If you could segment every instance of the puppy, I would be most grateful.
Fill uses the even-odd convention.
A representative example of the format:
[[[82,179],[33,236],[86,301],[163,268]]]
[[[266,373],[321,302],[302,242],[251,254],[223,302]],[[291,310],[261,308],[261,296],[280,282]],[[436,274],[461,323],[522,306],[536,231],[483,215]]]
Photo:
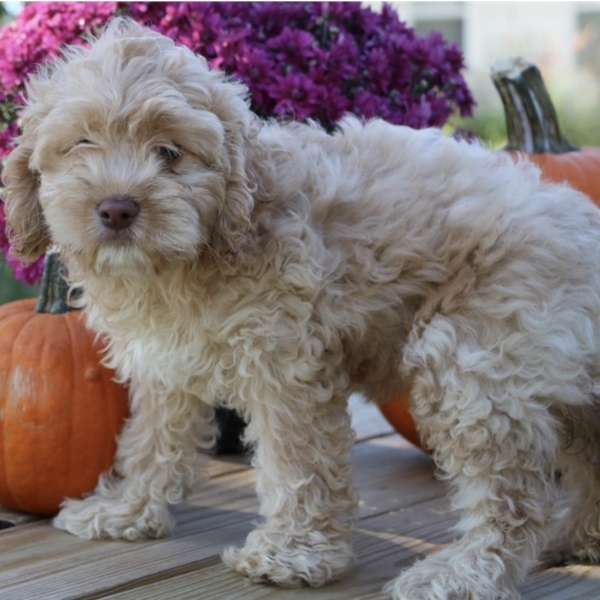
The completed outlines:
[[[357,507],[348,459],[354,439],[345,401],[357,389],[378,403],[410,387],[413,413],[422,437],[449,483],[462,537],[445,549],[421,561],[388,585],[387,592],[400,600],[513,600],[536,555],[548,546],[591,561],[600,557],[595,384],[600,376],[600,213],[588,199],[567,187],[543,183],[535,167],[440,134],[347,117],[331,136],[314,125],[262,123],[249,110],[246,87],[209,68],[204,59],[131,21],[115,20],[88,49],[73,48],[30,80],[22,134],[4,169],[8,229],[20,258],[33,261],[53,242],[61,247],[73,288],[80,288],[89,326],[107,339],[106,361],[131,388],[131,417],[121,435],[114,469],[87,499],[66,501],[54,525],[84,538],[133,538],[165,535],[173,525],[167,506],[181,501],[197,474],[198,449],[213,445],[213,406],[234,406],[248,420],[247,441],[254,445],[263,523],[250,534],[243,549],[226,549],[224,562],[255,582],[318,586],[341,576],[352,560],[351,523]]]

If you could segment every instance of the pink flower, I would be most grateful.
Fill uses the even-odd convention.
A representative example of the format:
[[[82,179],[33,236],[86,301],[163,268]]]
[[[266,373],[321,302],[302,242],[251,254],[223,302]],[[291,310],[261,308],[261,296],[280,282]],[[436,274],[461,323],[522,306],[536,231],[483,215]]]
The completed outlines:
[[[27,5],[14,21],[0,30],[0,76],[0,89],[5,93],[21,87],[28,74],[49,56],[57,54],[62,46],[71,43],[83,43],[81,36],[85,31],[94,29],[106,22],[110,17],[116,14],[117,2],[40,2]]]
[[[7,264],[11,269],[15,278],[27,284],[32,285],[38,284],[42,278],[45,257],[43,256],[33,263],[29,265],[24,265],[9,252],[7,255]]]
[[[10,242],[9,242],[5,232],[6,222],[6,218],[4,208],[4,204],[0,201],[0,248],[5,255],[9,254],[10,246]]]

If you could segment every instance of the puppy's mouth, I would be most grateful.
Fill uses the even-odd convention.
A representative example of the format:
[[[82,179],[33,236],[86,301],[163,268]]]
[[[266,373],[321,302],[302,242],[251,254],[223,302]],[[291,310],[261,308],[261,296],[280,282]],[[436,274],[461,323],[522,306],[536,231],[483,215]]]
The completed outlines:
[[[135,244],[136,240],[135,234],[132,228],[116,231],[103,228],[100,233],[99,240],[100,244],[113,247],[127,247]]]

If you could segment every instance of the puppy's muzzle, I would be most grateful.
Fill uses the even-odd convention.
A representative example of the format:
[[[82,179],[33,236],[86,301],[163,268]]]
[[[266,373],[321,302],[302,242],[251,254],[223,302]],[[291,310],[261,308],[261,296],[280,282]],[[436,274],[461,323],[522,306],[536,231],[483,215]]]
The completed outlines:
[[[127,229],[134,223],[139,213],[139,204],[132,198],[128,196],[115,196],[104,199],[95,207],[101,223],[104,227],[117,233]]]

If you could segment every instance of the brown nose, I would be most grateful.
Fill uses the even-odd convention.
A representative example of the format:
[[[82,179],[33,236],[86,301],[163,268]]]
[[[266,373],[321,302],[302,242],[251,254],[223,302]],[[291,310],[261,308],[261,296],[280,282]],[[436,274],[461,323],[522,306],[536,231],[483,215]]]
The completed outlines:
[[[118,231],[128,228],[133,223],[139,212],[139,204],[129,196],[114,196],[102,200],[96,209],[102,223],[107,228]]]

